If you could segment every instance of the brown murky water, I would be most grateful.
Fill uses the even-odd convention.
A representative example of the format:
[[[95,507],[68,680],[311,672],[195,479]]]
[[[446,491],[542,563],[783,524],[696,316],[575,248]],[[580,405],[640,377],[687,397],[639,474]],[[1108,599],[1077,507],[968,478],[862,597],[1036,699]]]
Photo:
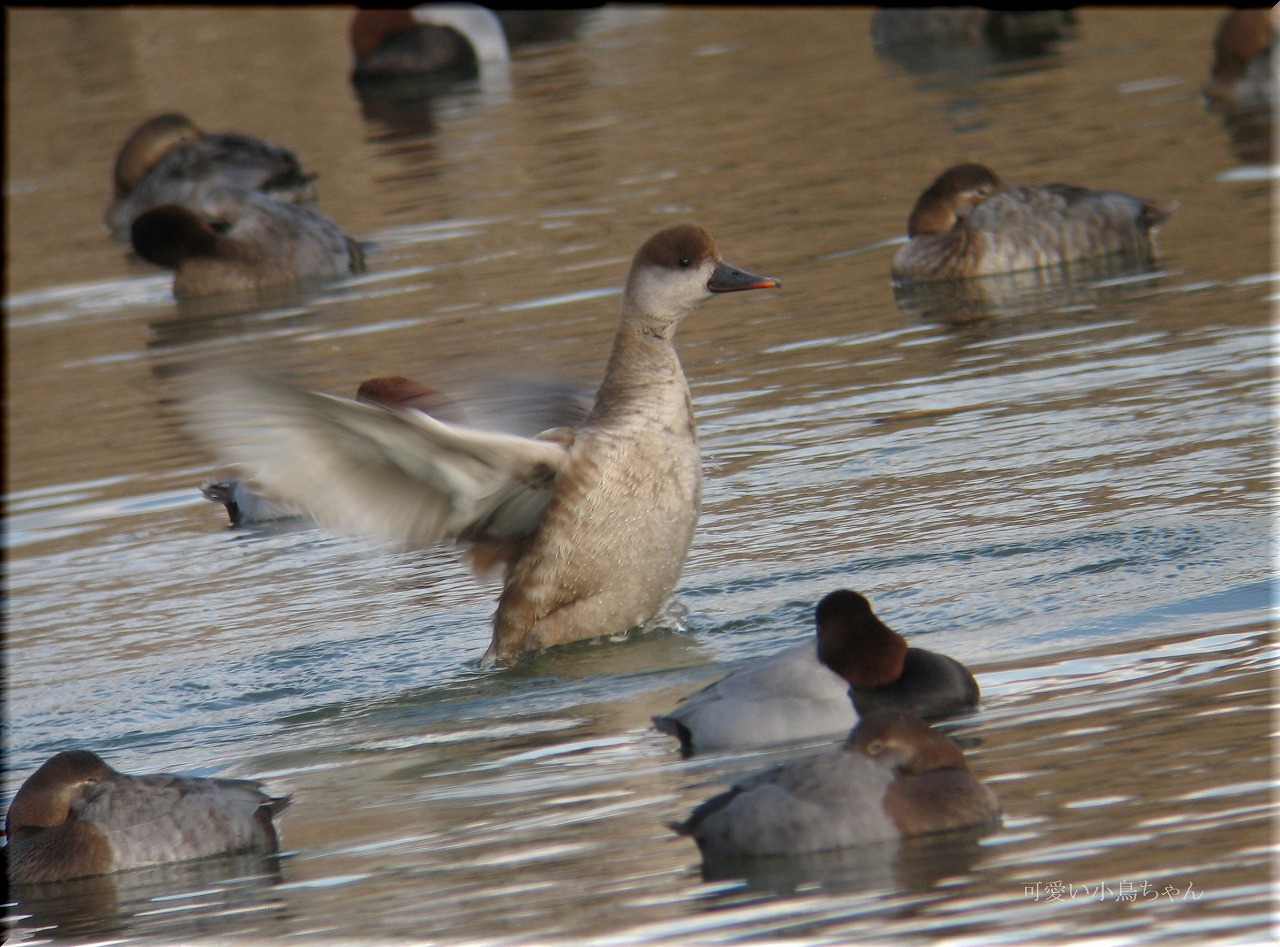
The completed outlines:
[[[819,943],[945,938],[962,943],[1263,941],[1271,932],[1272,822],[1271,310],[1276,298],[1269,239],[1271,169],[1197,98],[1219,10],[1080,9],[1076,33],[1041,56],[923,72],[872,49],[868,9],[623,8],[584,14],[572,39],[517,49],[508,74],[415,102],[360,101],[348,82],[347,9],[8,11],[6,800],[44,758],[67,746],[91,746],[122,770],[257,776],[296,796],[283,821],[286,857],[213,861],[12,892],[11,942],[341,941],[694,942],[783,939]],[[321,389],[347,394],[365,376],[401,372],[462,393],[480,376],[597,380],[630,254],[652,230],[685,218],[705,224],[731,262],[784,280],[783,290],[713,300],[680,330],[708,469],[704,515],[677,597],[688,615],[670,631],[571,647],[504,671],[479,671],[496,589],[476,584],[447,549],[407,555],[300,527],[232,531],[196,488],[217,469],[185,428],[172,379],[187,365],[262,357]],[[982,710],[946,726],[1003,800],[1002,828],[704,878],[694,846],[663,827],[736,776],[813,747],[683,760],[647,720],[705,681],[811,634],[812,604],[841,585],[859,589],[911,640],[965,661],[983,686]],[[320,208],[372,247],[368,275],[270,302],[175,304],[168,279],[108,241],[101,223],[114,151],[138,120],[179,108],[210,129],[247,131],[292,146],[319,175]],[[962,297],[895,293],[887,270],[914,196],[948,163],[981,159],[1014,181],[1064,180],[1178,202],[1156,268],[986,283]]]

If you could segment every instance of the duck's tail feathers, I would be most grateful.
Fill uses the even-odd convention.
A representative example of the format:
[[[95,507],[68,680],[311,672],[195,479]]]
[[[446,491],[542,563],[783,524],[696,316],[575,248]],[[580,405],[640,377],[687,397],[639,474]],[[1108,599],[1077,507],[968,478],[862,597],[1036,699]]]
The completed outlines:
[[[660,732],[675,736],[680,742],[680,749],[683,756],[687,758],[693,754],[692,733],[688,727],[680,721],[670,717],[660,716],[653,716],[651,720],[655,728]]]
[[[1144,207],[1140,220],[1143,226],[1150,230],[1154,229],[1164,223],[1180,206],[1180,201],[1174,200],[1162,206],[1149,203]]]

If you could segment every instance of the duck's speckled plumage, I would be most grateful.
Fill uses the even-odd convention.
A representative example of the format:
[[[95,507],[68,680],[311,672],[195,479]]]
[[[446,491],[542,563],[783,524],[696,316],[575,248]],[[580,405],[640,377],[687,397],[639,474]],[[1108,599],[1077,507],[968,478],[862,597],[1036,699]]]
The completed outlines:
[[[206,191],[195,209],[172,204],[154,208],[139,215],[133,222],[130,235],[134,248],[144,259],[175,271],[174,294],[180,297],[281,286],[306,280],[335,278],[364,271],[364,257],[360,246],[327,217],[315,209],[281,202],[261,193],[227,185]]]
[[[184,777],[170,774],[135,776],[118,773],[90,751],[76,750],[56,754],[27,779],[14,798],[6,819],[8,878],[15,882],[50,882],[240,851],[277,852],[278,838],[272,819],[288,805],[290,798],[269,796],[256,781]]]
[[[1144,258],[1154,257],[1152,232],[1173,210],[1122,192],[1093,190],[1066,184],[1004,186],[990,169],[970,162],[949,168],[920,195],[908,222],[909,242],[898,251],[891,268],[894,279],[908,281],[960,278],[1023,270],[1118,254]]]
[[[990,823],[999,817],[999,805],[993,793],[970,774],[963,754],[954,743],[909,714],[876,712],[863,719],[840,748],[779,766],[746,779],[696,807],[685,822],[674,827],[679,833],[692,836],[706,859],[801,854],[911,837]]]
[[[117,158],[113,174],[113,196],[104,219],[114,238],[128,241],[131,224],[140,213],[157,206],[172,204],[193,208],[198,207],[209,190],[226,185],[261,191],[288,203],[309,203],[315,200],[314,174],[307,171],[291,150],[248,135],[232,133],[204,133],[184,115],[169,112],[142,123],[125,142]]]
[[[864,596],[849,590],[839,590],[826,595],[815,610],[817,641],[805,642],[745,666],[686,698],[670,713],[652,718],[656,728],[679,738],[684,755],[715,750],[751,748],[845,732],[857,722],[859,714],[877,709],[906,711],[921,717],[936,717],[970,710],[978,705],[980,694],[977,682],[965,667],[952,658],[912,646],[876,617]]]
[[[722,261],[709,234],[694,225],[676,225],[654,235],[637,251],[624,290],[621,315],[606,373],[588,417],[574,428],[557,428],[531,439],[445,424],[418,413],[395,413],[255,379],[210,379],[191,402],[197,427],[274,493],[300,502],[323,523],[416,546],[454,537],[479,548],[482,558],[508,563],[487,659],[507,661],[549,646],[626,631],[652,617],[672,594],[686,557],[701,502],[701,465],[688,387],[672,341],[677,325],[713,293],[777,286],[778,281],[739,272]]]

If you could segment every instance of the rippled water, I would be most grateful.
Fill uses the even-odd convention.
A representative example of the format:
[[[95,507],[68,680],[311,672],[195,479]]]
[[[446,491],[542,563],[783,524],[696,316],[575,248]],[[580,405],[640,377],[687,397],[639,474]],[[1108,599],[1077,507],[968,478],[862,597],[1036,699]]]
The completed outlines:
[[[1272,825],[1271,309],[1277,298],[1268,242],[1270,172],[1197,97],[1219,11],[1079,10],[1077,33],[1038,58],[922,72],[871,49],[868,10],[627,8],[585,14],[573,39],[518,50],[508,77],[415,103],[360,102],[347,82],[346,10],[10,10],[6,338],[8,383],[5,799],[44,758],[68,746],[91,746],[121,770],[255,776],[293,794],[282,858],[211,861],[15,891],[7,911],[14,942],[252,940],[704,942],[777,938],[829,943],[946,937],[961,942],[1265,940],[1271,930]],[[478,670],[497,588],[475,583],[448,549],[405,554],[296,525],[233,532],[197,488],[218,470],[185,429],[173,379],[185,366],[256,356],[341,394],[371,374],[404,373],[463,394],[482,376],[594,382],[602,369],[629,255],[653,229],[686,218],[707,225],[732,263],[783,279],[783,290],[713,300],[680,330],[708,471],[703,516],[668,629],[561,649],[503,671]],[[984,689],[981,711],[945,725],[1004,803],[1002,828],[704,876],[694,845],[664,827],[733,778],[813,746],[683,760],[647,720],[705,681],[811,634],[813,603],[837,586],[857,587],[910,640],[965,661]],[[209,128],[245,130],[291,145],[319,172],[320,207],[373,248],[366,277],[264,302],[174,304],[167,279],[107,241],[100,222],[114,149],[141,117],[178,107]],[[965,292],[895,293],[887,269],[915,195],[949,162],[982,159],[1014,181],[1066,180],[1178,201],[1156,268],[987,281]]]

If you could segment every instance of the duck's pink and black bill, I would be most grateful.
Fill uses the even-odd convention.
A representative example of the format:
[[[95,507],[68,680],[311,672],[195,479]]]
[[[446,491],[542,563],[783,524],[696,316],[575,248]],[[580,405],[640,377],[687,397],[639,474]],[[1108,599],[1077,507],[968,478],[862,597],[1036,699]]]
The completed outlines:
[[[716,293],[780,287],[781,283],[777,279],[750,274],[721,261],[716,266],[707,284],[707,289],[711,292]]]

